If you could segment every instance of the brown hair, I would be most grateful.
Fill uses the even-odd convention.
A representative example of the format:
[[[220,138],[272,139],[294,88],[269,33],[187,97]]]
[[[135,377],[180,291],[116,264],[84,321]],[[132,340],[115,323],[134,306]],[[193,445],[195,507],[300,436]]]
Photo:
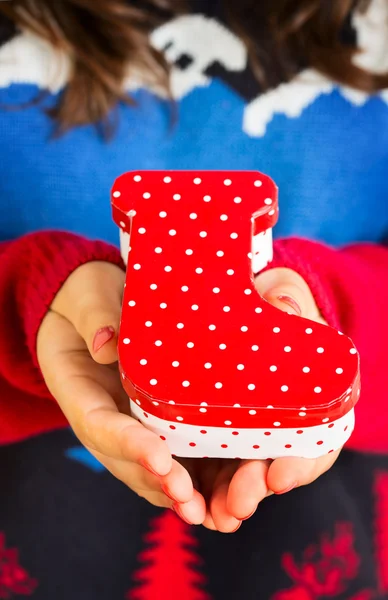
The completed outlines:
[[[130,69],[134,69],[153,82],[168,89],[168,66],[163,56],[149,45],[149,35],[153,28],[185,11],[186,0],[14,0],[0,3],[0,14],[20,27],[28,28],[70,54],[73,60],[72,76],[57,105],[54,115],[62,129],[81,124],[102,122],[118,101],[130,101],[123,85],[124,79]],[[313,67],[341,83],[369,92],[374,92],[388,86],[388,74],[380,75],[367,72],[352,63],[352,59],[357,50],[354,40],[342,38],[342,33],[353,9],[365,10],[369,0],[239,0],[222,0],[229,26],[246,42],[254,72],[263,87],[267,88],[293,76],[301,65]]]

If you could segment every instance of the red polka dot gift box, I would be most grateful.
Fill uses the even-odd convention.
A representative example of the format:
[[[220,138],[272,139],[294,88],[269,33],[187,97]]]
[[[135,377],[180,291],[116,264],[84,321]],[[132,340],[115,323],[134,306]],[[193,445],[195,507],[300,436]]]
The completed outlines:
[[[113,216],[120,229],[122,251],[127,270],[119,344],[119,361],[123,384],[129,396],[133,416],[165,441],[174,455],[187,457],[272,458],[283,456],[318,457],[339,448],[347,441],[354,427],[354,409],[360,391],[359,356],[351,340],[329,327],[282,312],[268,304],[254,289],[254,276],[269,264],[273,256],[272,231],[278,219],[278,188],[268,176],[254,172],[135,172],[118,177],[112,189]]]

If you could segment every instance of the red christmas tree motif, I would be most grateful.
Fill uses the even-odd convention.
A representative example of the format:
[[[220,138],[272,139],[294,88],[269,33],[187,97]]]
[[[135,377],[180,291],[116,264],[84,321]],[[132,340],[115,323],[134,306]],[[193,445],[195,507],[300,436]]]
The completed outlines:
[[[134,577],[137,584],[136,588],[128,592],[125,600],[211,600],[210,596],[201,587],[206,583],[206,579],[199,569],[202,565],[202,561],[196,552],[198,542],[191,534],[190,527],[184,523],[171,511],[165,511],[162,515],[154,519],[151,524],[151,530],[144,538],[149,547],[140,554],[139,558],[143,565],[137,572]]]
[[[15,548],[9,549],[6,548],[5,534],[0,533],[0,600],[7,600],[11,599],[18,595],[25,596],[31,596],[37,587],[37,581],[31,578],[27,572],[19,565],[18,558],[18,552]]]
[[[328,536],[324,537],[319,547],[313,546],[307,548],[303,555],[302,563],[298,566],[293,556],[289,553],[284,555],[282,561],[283,568],[294,582],[294,587],[278,592],[272,600],[318,600],[322,598],[332,598],[344,592],[349,582],[356,577],[360,563],[360,559],[354,548],[354,537],[352,525],[344,523],[337,525],[334,537],[331,541]],[[370,600],[373,596],[372,592],[365,591],[348,600]]]

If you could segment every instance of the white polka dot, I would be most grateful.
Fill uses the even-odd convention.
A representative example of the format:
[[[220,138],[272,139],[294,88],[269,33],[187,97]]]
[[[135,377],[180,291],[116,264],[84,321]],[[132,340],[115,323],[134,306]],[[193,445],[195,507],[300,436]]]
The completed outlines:
[[[155,342],[155,346],[159,347],[162,346],[162,341],[160,340],[156,340]]]
[[[249,410],[249,414],[253,416],[257,414],[256,411],[257,410]]]
[[[248,327],[246,326],[242,326],[241,329],[241,331],[245,333],[246,332],[248,331]]]
[[[136,304],[136,302],[132,300],[133,301],[129,301],[128,304],[130,307],[134,307]]]
[[[145,324],[146,327],[152,327],[152,325],[153,325],[151,321],[147,321]]]
[[[224,306],[223,309],[224,312],[230,312],[230,310],[231,310],[229,306]]]
[[[143,366],[147,365],[147,360],[145,359],[141,359],[140,362],[141,365]]]
[[[230,269],[228,271],[227,269],[227,274],[231,276],[234,275],[234,270]]]
[[[130,339],[128,338],[124,338],[123,343],[126,345],[130,344]]]
[[[189,287],[187,286],[182,286],[181,288],[182,292],[185,292],[189,291]]]
[[[198,177],[194,179],[194,184],[197,185],[201,184],[202,181],[201,178]]]
[[[276,372],[278,368],[276,367],[278,366],[273,365],[270,367],[270,371],[272,372]]]
[[[322,422],[325,423],[329,422],[329,418],[326,418],[322,419]]]
[[[271,210],[268,214],[269,216],[273,216],[275,214],[275,210]]]
[[[304,373],[308,373],[310,372],[310,368],[308,367],[304,367],[303,370]]]
[[[145,199],[149,199],[151,196],[151,194],[147,192],[143,194],[143,198]]]
[[[181,199],[181,195],[179,194],[175,194],[174,193],[173,198],[175,201],[179,201]]]
[[[267,409],[272,409],[275,407],[271,405],[269,405],[268,404]]]
[[[357,350],[355,348],[351,348],[353,349],[350,349],[350,354],[357,354]]]
[[[201,402],[201,404],[199,405],[204,406],[208,406],[208,403],[206,402]]]
[[[313,333],[313,329],[312,328],[308,328],[305,330],[306,334],[311,334]]]
[[[116,198],[120,197],[121,196],[121,192],[120,191],[116,191],[113,193],[113,197]]]
[[[205,202],[210,202],[211,200],[211,196],[207,195],[205,196],[203,197],[205,198],[203,198]]]
[[[345,399],[345,403],[349,401],[351,397],[352,396],[347,396]]]
[[[219,257],[223,257],[224,256],[224,252],[222,251],[217,251],[216,255]]]
[[[153,401],[153,405],[158,406],[159,406],[159,403],[157,401]]]
[[[157,285],[155,284],[151,284],[150,287],[151,290],[155,290],[157,289]]]
[[[167,266],[166,265],[164,269],[165,271],[166,272],[170,272],[172,271],[172,267],[168,265]]]
[[[302,411],[300,413],[299,411],[299,416],[304,417],[306,416],[306,412]]]
[[[162,253],[162,249],[161,247],[157,247],[156,249],[155,247],[155,253],[159,254]]]
[[[220,288],[216,287],[214,289],[213,287],[213,292],[216,294],[220,293]]]
[[[187,381],[183,381],[182,384],[183,387],[188,387],[190,386],[190,382],[186,380]]]
[[[264,201],[264,203],[267,205],[271,205],[273,201],[271,200],[273,199],[267,198]]]
[[[204,413],[208,412],[207,411],[207,409],[205,408],[201,408],[200,407],[199,412]]]
[[[158,384],[156,383],[158,383],[156,379],[151,379],[150,382],[150,384],[154,386]]]
[[[342,368],[337,368],[336,371],[337,374],[342,374],[344,372]]]
[[[252,294],[252,290],[250,289],[245,289],[244,292],[245,295],[250,295]]]
[[[205,363],[204,367],[207,369],[211,369],[212,368],[212,364],[208,362],[209,363]]]
[[[322,388],[318,386],[314,388],[314,392],[318,394],[322,392]]]
[[[216,325],[212,324],[210,325],[209,326],[209,330],[214,331],[216,330]]]
[[[183,417],[179,416],[177,416],[176,419],[177,420],[181,422],[184,420]]]
[[[161,309],[165,309],[167,308],[167,304],[165,303],[161,303],[160,306]]]
[[[226,221],[228,220],[228,216],[226,214],[222,214],[220,217],[221,222],[222,221]]]
[[[138,233],[142,235],[146,233],[146,229],[143,227],[142,227],[138,229]]]
[[[256,180],[254,183],[255,188],[256,187],[260,187],[262,186],[262,182],[260,180]]]
[[[175,236],[177,232],[175,231],[177,230],[172,229],[170,230],[169,231],[169,235],[173,237],[174,236]]]
[[[274,327],[273,330],[274,333],[279,333],[281,331],[279,327]]]
[[[191,213],[190,215],[190,219],[194,220],[197,219],[198,215],[195,213]]]
[[[135,175],[137,176],[134,176],[134,181],[136,182],[140,182],[142,179],[143,178],[139,175]]]
[[[255,313],[260,314],[264,311],[263,310],[261,307],[257,307],[255,310]]]
[[[237,408],[241,408],[241,405],[239,404],[234,404],[233,407]]]
[[[180,364],[178,361],[174,361],[173,360],[172,365],[174,368],[178,368]]]
[[[126,223],[122,221],[120,221],[120,226],[121,228],[125,228],[126,227]]]
[[[281,423],[277,421],[278,422],[275,422],[272,424],[276,427],[280,427],[281,425]]]
[[[207,232],[203,231],[201,231],[199,235],[200,235],[201,238],[206,238],[207,236]]]
[[[292,351],[292,348],[290,346],[286,346],[284,349],[285,352],[288,353]]]
[[[166,183],[171,183],[172,180],[171,177],[167,176],[165,177],[164,177],[163,181]]]
[[[197,311],[199,308],[199,306],[194,304],[194,305],[191,306],[191,308],[193,311]]]
[[[136,214],[137,214],[135,210],[131,210],[126,214],[129,214],[127,215],[131,217],[131,218],[136,216]]]
[[[139,264],[134,264],[133,266],[134,270],[139,270],[141,269],[141,265]]]
[[[257,345],[253,345],[252,348],[253,351],[255,352],[259,350],[259,346]]]
[[[136,402],[140,407],[141,403],[138,399],[137,400],[136,398]]]
[[[190,256],[193,255],[193,251],[192,249],[188,249],[185,251],[186,255]]]
[[[175,401],[171,400],[168,402],[170,405],[175,405]]]
[[[238,204],[242,202],[242,198],[241,197],[237,197],[235,198],[234,199],[234,203]]]
[[[232,232],[234,233],[231,233],[230,238],[232,239],[236,239],[238,238],[238,234],[236,232]]]
[[[238,366],[237,364],[237,369],[241,371],[245,369],[245,366],[243,364],[239,364]]]
[[[194,348],[194,343],[190,342],[188,342],[187,345],[187,347],[191,349]]]
[[[317,349],[317,353],[321,354],[324,353],[324,348],[320,347],[318,348]]]
[[[250,260],[252,260],[253,256],[252,252],[249,252],[247,255]]]
[[[227,348],[226,344],[220,344],[219,347],[220,350],[225,350]]]
[[[162,210],[159,214],[160,218],[166,218],[167,216],[167,212],[163,211]]]
[[[256,386],[253,384],[249,384],[248,387],[249,390],[251,391],[255,390]],[[251,412],[250,414],[252,414]]]
[[[227,426],[233,425],[232,424],[232,422],[230,421],[226,421],[223,423]]]
[[[221,389],[223,386],[224,385],[220,382],[218,382],[215,384],[215,388],[217,389]]]
[[[282,385],[284,386],[281,386],[281,391],[283,392],[287,392],[289,389],[290,388],[286,385]]]
[[[184,324],[182,323],[178,323],[177,326],[178,329],[182,329],[184,328]]]
[[[226,186],[230,186],[232,183],[233,182],[229,179],[225,179],[224,181],[224,185]]]

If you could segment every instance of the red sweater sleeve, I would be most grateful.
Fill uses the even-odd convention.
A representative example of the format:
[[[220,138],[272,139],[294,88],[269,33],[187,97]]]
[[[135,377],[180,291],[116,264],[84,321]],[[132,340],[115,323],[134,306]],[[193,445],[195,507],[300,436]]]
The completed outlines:
[[[388,248],[368,243],[349,246],[340,250],[335,250],[318,243],[299,239],[287,239],[275,243],[275,257],[269,268],[284,266],[295,270],[307,281],[323,316],[328,323],[351,337],[360,352],[361,362],[362,394],[356,408],[356,429],[346,447],[371,452],[388,452],[388,319],[387,315],[388,299]]]
[[[50,396],[39,368],[36,353],[36,339],[39,327],[48,309],[56,294],[69,275],[78,267],[87,262],[96,260],[107,261],[122,266],[122,261],[118,250],[101,242],[92,242],[71,234],[56,232],[33,233],[15,241],[0,243],[0,316],[1,320],[0,337],[0,444],[13,442],[54,428],[66,426],[66,422],[61,412]]]

